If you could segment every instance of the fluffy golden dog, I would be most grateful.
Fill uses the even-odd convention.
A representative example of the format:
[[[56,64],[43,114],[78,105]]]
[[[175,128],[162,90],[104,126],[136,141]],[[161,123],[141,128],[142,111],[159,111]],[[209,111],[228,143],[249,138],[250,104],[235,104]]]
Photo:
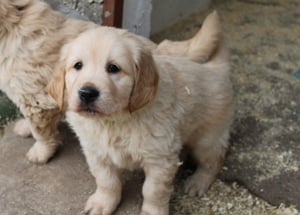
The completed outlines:
[[[61,47],[71,39],[75,37],[80,33],[88,29],[99,27],[91,22],[85,22],[72,19],[68,19],[61,14],[53,10],[45,3],[35,0],[0,0],[0,90],[4,91],[7,95],[20,109],[25,118],[17,123],[14,131],[21,136],[27,136],[31,134],[37,140],[27,154],[28,159],[33,162],[42,163],[47,162],[50,157],[54,154],[60,142],[57,129],[57,122],[62,118],[62,113],[59,109],[56,102],[47,94],[45,88],[48,83],[58,61]],[[143,46],[151,49],[155,49],[156,45],[147,39],[140,37],[135,37]],[[190,41],[173,44],[175,46],[189,47]],[[158,50],[162,54],[166,49],[167,53],[171,53],[165,45]],[[182,55],[193,56],[192,52],[187,52],[183,50]],[[104,41],[100,37],[93,41],[95,44],[99,40]],[[180,51],[180,47],[176,51],[176,56]]]
[[[228,132],[231,120],[233,99],[229,74],[229,64],[226,50],[221,40],[214,42],[214,51],[206,63],[200,64],[182,57],[173,57],[152,53],[132,34],[112,28],[103,27],[84,32],[64,47],[61,56],[60,68],[55,74],[52,81],[48,87],[49,93],[63,106],[67,107],[67,120],[78,136],[91,171],[96,180],[97,186],[96,192],[87,201],[85,212],[93,215],[110,214],[115,210],[121,199],[121,175],[122,169],[129,169],[142,168],[145,173],[145,180],[142,191],[143,197],[142,214],[166,215],[169,209],[168,205],[172,188],[172,181],[180,163],[179,154],[184,144],[190,149],[199,166],[195,173],[188,179],[185,185],[185,190],[188,194],[201,196],[208,188],[216,176],[222,163],[228,143]],[[212,22],[211,31],[220,32],[217,13],[210,16]],[[98,38],[102,40],[95,42]]]

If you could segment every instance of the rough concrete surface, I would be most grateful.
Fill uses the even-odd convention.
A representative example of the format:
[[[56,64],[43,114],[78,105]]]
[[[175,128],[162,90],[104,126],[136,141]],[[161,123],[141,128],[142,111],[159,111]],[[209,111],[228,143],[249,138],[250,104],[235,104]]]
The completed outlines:
[[[67,215],[80,214],[89,195],[91,195],[95,188],[95,183],[93,178],[89,172],[85,159],[80,150],[79,144],[75,137],[65,125],[60,126],[63,136],[63,140],[64,144],[54,158],[46,165],[34,165],[26,160],[24,155],[34,141],[32,138],[18,138],[12,131],[13,123],[6,128],[5,133],[0,143],[0,215],[15,215],[19,214],[38,215]],[[139,205],[142,200],[139,193],[142,182],[142,174],[132,173],[126,175],[124,181],[124,200],[120,208],[119,215],[124,214],[138,214]],[[134,180],[129,180],[132,176]]]
[[[41,0],[46,2],[51,5],[51,7],[62,12],[67,16],[69,17],[92,21],[96,23],[101,24],[102,20],[102,14],[103,0]]]
[[[182,185],[184,178],[191,172],[190,168],[182,168],[178,174],[170,206],[170,214],[180,215],[184,214],[218,214],[247,215],[251,214],[282,215],[299,214],[300,204],[300,173],[299,169],[300,157],[300,129],[299,125],[300,115],[300,80],[294,74],[300,67],[300,2],[296,0],[219,0],[214,2],[211,8],[219,10],[226,39],[232,54],[232,78],[236,95],[236,112],[231,134],[231,146],[219,178],[203,198],[192,198],[183,194]],[[95,188],[95,182],[90,174],[76,138],[63,124],[60,128],[63,135],[64,144],[54,158],[46,165],[34,165],[25,160],[25,154],[35,140],[31,138],[25,139],[16,137],[12,132],[12,124],[8,125],[0,141],[0,215],[38,214],[49,215],[55,214],[64,215],[80,214],[87,199]],[[141,201],[141,187],[144,174],[137,172],[125,174],[123,197],[122,202],[116,214],[138,214]],[[199,28],[206,13],[197,13],[152,38],[157,42],[165,38],[177,40],[191,37]],[[56,8],[62,8],[65,13],[92,19],[94,11],[87,7],[85,12],[79,5],[88,3],[90,7],[98,8],[102,6],[97,2],[66,0],[47,0]],[[18,115],[16,108],[0,93],[0,126]]]

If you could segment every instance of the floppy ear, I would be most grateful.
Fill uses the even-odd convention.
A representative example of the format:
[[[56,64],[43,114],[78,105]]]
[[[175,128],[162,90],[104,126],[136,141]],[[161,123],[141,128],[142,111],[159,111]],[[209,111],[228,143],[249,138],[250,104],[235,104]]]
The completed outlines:
[[[60,110],[63,110],[64,106],[64,99],[65,81],[65,67],[63,63],[61,61],[53,74],[49,83],[46,89],[46,90],[53,99],[55,99],[58,105]]]
[[[133,112],[139,109],[152,102],[156,94],[158,86],[159,77],[158,72],[156,67],[151,53],[147,50],[140,49],[138,56],[136,60],[136,69],[134,73],[134,84],[131,95],[129,103],[129,112]]]

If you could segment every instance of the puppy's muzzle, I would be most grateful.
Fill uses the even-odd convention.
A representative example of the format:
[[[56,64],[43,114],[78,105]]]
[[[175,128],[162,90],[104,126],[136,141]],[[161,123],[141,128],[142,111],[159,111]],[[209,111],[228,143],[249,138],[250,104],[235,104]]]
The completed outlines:
[[[100,93],[96,88],[92,87],[81,87],[83,88],[79,89],[78,94],[79,97],[81,102],[87,105],[92,103],[97,100],[97,99],[100,95]]]

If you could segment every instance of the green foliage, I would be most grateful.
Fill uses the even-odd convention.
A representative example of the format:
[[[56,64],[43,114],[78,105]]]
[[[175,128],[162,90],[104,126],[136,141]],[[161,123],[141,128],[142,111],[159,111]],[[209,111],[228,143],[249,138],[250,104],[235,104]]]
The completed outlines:
[[[0,128],[8,122],[16,118],[19,114],[19,112],[16,106],[1,92],[0,93]]]

